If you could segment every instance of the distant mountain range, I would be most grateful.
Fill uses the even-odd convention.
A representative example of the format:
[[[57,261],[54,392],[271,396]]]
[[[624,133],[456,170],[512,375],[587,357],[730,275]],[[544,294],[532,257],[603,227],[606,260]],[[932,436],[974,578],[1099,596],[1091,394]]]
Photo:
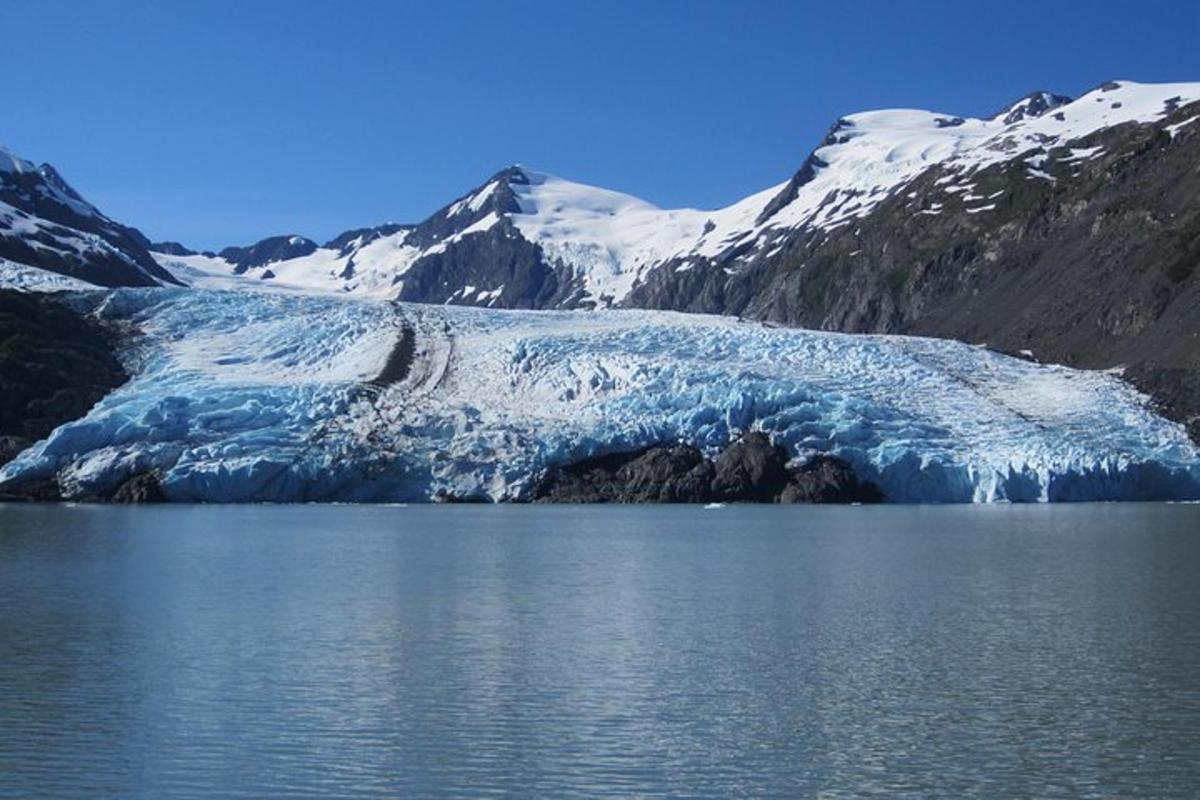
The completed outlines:
[[[115,223],[81,198],[49,165],[37,167],[0,149],[0,258],[104,286],[170,284],[312,291],[384,296],[410,301],[522,309],[651,308],[736,315],[825,330],[918,334],[952,338],[1042,360],[1089,368],[1118,368],[1200,436],[1200,143],[1200,84],[1144,84],[1123,81],[1106,83],[1076,99],[1038,91],[982,120],[917,110],[880,110],[842,117],[788,180],[719,210],[663,209],[628,195],[576,183],[520,166],[507,167],[417,225],[390,224],[348,231],[323,244],[292,233],[213,253],[197,253],[176,242],[150,243],[138,230]]]

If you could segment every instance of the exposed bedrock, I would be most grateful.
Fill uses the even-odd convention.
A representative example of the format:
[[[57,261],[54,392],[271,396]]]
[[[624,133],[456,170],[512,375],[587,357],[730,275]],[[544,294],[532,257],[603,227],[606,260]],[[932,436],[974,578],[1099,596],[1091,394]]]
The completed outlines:
[[[143,504],[162,503],[168,501],[157,477],[151,473],[141,473],[135,475],[118,487],[109,500],[114,503],[123,504]]]
[[[559,503],[635,503],[652,502],[683,503],[734,502],[774,503],[881,503],[884,495],[871,483],[859,480],[850,465],[835,457],[819,456],[798,467],[789,465],[786,450],[758,431],[729,444],[714,460],[707,459],[699,449],[686,445],[657,445],[634,452],[602,455],[551,470],[535,489],[531,498],[536,502]]]
[[[98,401],[129,378],[114,353],[115,332],[93,320],[74,313],[49,295],[0,290],[0,467],[61,424],[83,417]],[[0,485],[0,501],[59,501],[61,492],[55,478],[40,478],[13,485]]]
[[[835,457],[821,455],[817,456],[791,472],[789,481],[778,498],[779,503],[840,503],[851,502],[872,503],[883,502],[885,498],[881,490],[871,482],[859,480],[853,469],[844,461]]]
[[[127,380],[128,376],[115,356],[113,332],[95,321],[78,315],[62,305],[51,296],[0,290],[0,465],[6,463],[32,442],[43,438],[60,424],[82,417],[104,396]]]
[[[712,462],[704,458],[697,448],[681,445],[658,445],[629,453],[614,453],[587,459],[573,464],[551,470],[534,491],[532,499],[541,502],[609,503],[666,502],[687,503],[709,502],[713,496],[712,484],[715,472]]]

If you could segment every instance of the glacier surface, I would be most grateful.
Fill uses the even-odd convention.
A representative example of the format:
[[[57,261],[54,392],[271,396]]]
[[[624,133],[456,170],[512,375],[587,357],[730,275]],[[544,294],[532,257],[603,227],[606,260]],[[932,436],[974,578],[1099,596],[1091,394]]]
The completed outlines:
[[[518,312],[451,306],[427,306],[307,294],[160,288],[66,293],[66,303],[136,331],[122,354],[134,379],[102,400],[85,418],[61,426],[0,471],[0,482],[13,486],[56,476],[66,498],[103,495],[137,472],[154,471],[174,501],[422,501],[440,496],[521,500],[548,467],[598,454],[677,440],[715,451],[744,430],[765,429],[801,460],[819,452],[842,456],[895,501],[961,502],[1200,498],[1200,455],[1180,427],[1154,414],[1143,397],[1113,375],[1040,365],[952,341],[802,331],[725,318],[648,311]],[[402,339],[411,344],[407,370],[384,369]]]

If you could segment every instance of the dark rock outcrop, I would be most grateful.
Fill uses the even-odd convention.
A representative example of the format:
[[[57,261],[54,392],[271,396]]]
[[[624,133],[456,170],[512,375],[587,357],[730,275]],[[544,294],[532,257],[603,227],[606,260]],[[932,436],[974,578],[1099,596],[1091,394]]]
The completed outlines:
[[[106,394],[126,381],[128,376],[115,356],[115,333],[92,319],[79,316],[51,296],[0,290],[0,435],[35,440],[42,439],[60,424],[83,416]]]
[[[269,237],[246,247],[226,247],[217,254],[234,265],[234,272],[241,275],[251,269],[267,266],[272,263],[310,255],[318,249],[316,242],[301,236],[285,235]]]
[[[491,502],[490,498],[484,495],[477,495],[473,494],[469,495],[457,494],[443,490],[435,494],[431,499],[432,503],[448,505],[462,505],[487,504]]]
[[[884,494],[872,483],[860,480],[850,465],[838,458],[823,455],[817,456],[791,472],[788,483],[777,498],[780,503],[877,503],[885,501]]]
[[[57,502],[62,500],[60,488],[56,480],[50,479],[26,483],[18,487],[10,487],[6,485],[0,484],[0,502]]]
[[[565,296],[575,289],[560,283],[560,271],[545,262],[541,247],[524,239],[509,218],[503,218],[486,230],[448,242],[445,246],[416,260],[404,274],[395,280],[402,285],[397,299],[416,302],[491,305],[502,308],[528,309],[557,307]],[[476,288],[475,294],[465,294],[468,286]],[[488,301],[479,300],[482,294]]]
[[[93,320],[79,316],[55,300],[53,296],[0,290],[0,466],[9,461],[32,443],[47,436],[56,426],[85,415],[97,401],[129,378],[114,354],[115,333]],[[58,487],[54,480],[16,486],[0,486],[0,500],[23,500],[46,501],[59,499]]]
[[[655,502],[694,503],[709,502],[712,496],[713,465],[695,448],[682,445],[667,445],[647,448],[633,453],[617,453],[595,457],[551,471],[534,492],[534,499],[540,502],[583,503],[632,503]]]
[[[111,497],[111,502],[121,504],[145,504],[162,503],[168,501],[157,477],[151,473],[140,473],[130,478],[118,487]]]
[[[550,470],[532,493],[532,501],[548,503],[696,503],[723,502],[780,503],[831,503],[882,502],[883,494],[871,483],[859,480],[846,461],[823,455],[798,468],[789,466],[785,449],[772,443],[768,435],[756,432],[730,444],[713,460],[708,459],[696,448],[685,445],[657,445],[634,452],[606,454]]]
[[[427,251],[394,280],[400,300],[519,309],[582,308],[614,304],[616,297],[591,298],[577,270],[547,255],[539,244],[525,238],[510,216],[522,211],[515,189],[543,179],[516,165],[494,174],[489,180],[412,228],[404,243]]]
[[[1200,444],[1200,355],[1194,351],[1199,347],[1193,334],[1191,343],[1186,336],[1180,336],[1164,352],[1150,355],[1144,360],[1125,372],[1123,377],[1144,392],[1151,396],[1157,411],[1167,418],[1177,421],[1184,425],[1193,441]]]
[[[415,226],[405,241],[412,246],[432,250],[416,260],[395,282],[400,286],[399,300],[522,309],[589,307],[595,303],[586,297],[583,282],[571,269],[547,257],[540,245],[525,238],[509,215],[521,211],[514,188],[540,179],[515,165],[495,174],[484,184]],[[483,229],[463,233],[494,216],[495,221]]]
[[[1014,104],[998,112],[993,118],[1002,118],[1003,124],[1010,125],[1027,119],[1039,117],[1052,110],[1072,102],[1072,98],[1040,90],[1031,93]]]
[[[416,247],[425,248],[441,243],[494,214],[499,217],[520,211],[520,205],[512,187],[526,185],[531,181],[529,175],[518,166],[511,166],[495,174],[485,183],[441,209],[414,227],[406,241]]]
[[[712,492],[716,499],[724,501],[773,502],[788,484],[787,453],[781,446],[773,444],[768,436],[761,432],[753,432],[727,446],[716,459]]]

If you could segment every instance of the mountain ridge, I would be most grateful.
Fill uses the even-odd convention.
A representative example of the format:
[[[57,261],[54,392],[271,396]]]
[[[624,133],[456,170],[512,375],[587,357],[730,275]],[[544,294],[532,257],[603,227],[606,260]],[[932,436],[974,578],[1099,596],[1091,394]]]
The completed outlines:
[[[270,237],[253,245],[201,254],[168,242],[150,257],[172,279],[201,287],[333,292],[422,302],[520,309],[654,308],[744,316],[817,329],[944,336],[1073,366],[1121,370],[1200,437],[1200,321],[1185,311],[1198,297],[1200,249],[1200,83],[1156,84],[1109,81],[1075,99],[1042,91],[1029,93],[987,119],[908,109],[868,111],[842,116],[788,179],[719,209],[663,209],[636,197],[512,164],[416,224],[391,224],[344,232],[322,245],[298,235]],[[57,173],[41,178],[52,192],[65,183]],[[122,228],[137,247],[142,235]]]
[[[35,166],[0,145],[0,258],[105,286],[174,284],[179,282],[170,272],[160,266],[149,252],[150,242],[141,232],[110,219],[89,203],[48,163]]]
[[[651,271],[670,265],[684,268],[689,258],[724,267],[769,251],[798,228],[826,229],[866,216],[884,198],[931,167],[952,164],[965,173],[1008,160],[1049,143],[1072,141],[1127,122],[1151,123],[1174,101],[1200,99],[1200,84],[1143,85],[1130,82],[1107,82],[1077,100],[1043,91],[1030,93],[987,119],[970,119],[934,112],[899,109],[856,113],[841,118],[789,179],[719,209],[663,209],[631,195],[574,182],[519,165],[507,167],[410,228],[409,235],[393,241],[389,253],[376,266],[382,277],[368,285],[322,281],[315,275],[297,285],[341,291],[395,292],[401,299],[509,307],[537,306],[586,307],[621,305]],[[415,281],[427,291],[424,296],[405,289],[404,274],[432,248],[438,253],[459,248],[446,239],[481,234],[507,219],[515,225],[515,232],[542,252],[522,254],[541,263],[523,265],[543,275],[527,297],[516,298],[496,281],[480,284],[487,275],[469,275],[453,258],[438,258],[436,279],[426,275]],[[346,250],[333,258],[314,253],[312,266],[315,274],[331,260],[347,260],[355,254]],[[548,281],[572,285],[573,291],[544,291]],[[518,255],[507,251],[494,257],[500,265]],[[326,268],[325,276],[337,277],[343,270]],[[210,262],[209,269],[230,271],[225,265]],[[461,291],[470,284],[477,290],[468,296]],[[620,222],[605,227],[605,217]],[[474,257],[488,256],[472,248]]]

